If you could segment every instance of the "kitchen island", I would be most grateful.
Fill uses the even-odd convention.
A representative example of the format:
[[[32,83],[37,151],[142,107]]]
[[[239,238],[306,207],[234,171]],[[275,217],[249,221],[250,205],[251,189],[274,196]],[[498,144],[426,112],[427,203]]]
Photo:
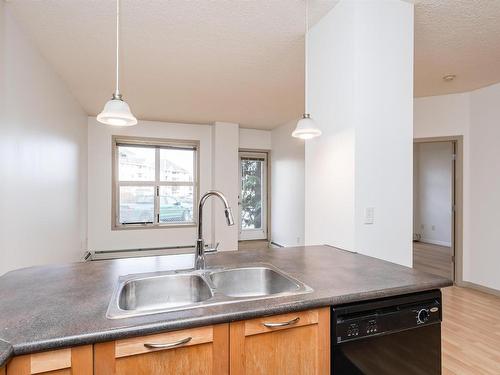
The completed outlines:
[[[58,349],[92,345],[160,333],[255,319],[267,316],[305,311],[340,305],[437,289],[452,285],[450,280],[373,258],[327,246],[311,246],[253,251],[223,252],[207,256],[208,267],[236,265],[259,262],[273,265],[313,289],[310,293],[282,296],[120,319],[108,319],[105,314],[120,276],[139,273],[160,272],[192,267],[193,254],[125,259],[27,268],[8,273],[0,278],[0,338],[5,344],[0,344],[0,367],[6,364],[11,357]]]

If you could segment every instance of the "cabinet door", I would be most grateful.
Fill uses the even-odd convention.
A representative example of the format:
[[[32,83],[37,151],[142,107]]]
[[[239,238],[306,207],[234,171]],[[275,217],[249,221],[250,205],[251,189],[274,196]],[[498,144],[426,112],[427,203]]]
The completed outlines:
[[[121,340],[94,345],[94,375],[154,375],[173,374],[180,375],[184,374],[197,375],[223,375],[229,373],[229,328],[228,323],[214,326],[203,327]]]
[[[230,367],[231,375],[254,375],[258,374],[267,375],[330,375],[330,312],[329,308],[318,309],[231,323],[230,328]]]
[[[15,357],[7,364],[6,375],[30,375],[34,374],[53,375],[93,375],[93,353],[91,345],[58,350],[38,353]]]

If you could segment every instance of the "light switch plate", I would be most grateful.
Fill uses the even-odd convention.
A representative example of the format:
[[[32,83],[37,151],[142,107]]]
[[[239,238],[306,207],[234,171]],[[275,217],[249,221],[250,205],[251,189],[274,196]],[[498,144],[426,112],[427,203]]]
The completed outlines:
[[[375,212],[375,208],[373,207],[369,207],[365,209],[365,224],[374,224],[374,222],[375,216],[374,218]]]

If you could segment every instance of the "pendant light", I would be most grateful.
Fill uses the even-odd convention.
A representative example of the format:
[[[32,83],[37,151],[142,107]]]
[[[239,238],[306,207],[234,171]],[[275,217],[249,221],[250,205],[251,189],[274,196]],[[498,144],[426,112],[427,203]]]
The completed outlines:
[[[321,135],[322,133],[313,120],[308,112],[308,96],[307,98],[308,90],[308,31],[309,27],[308,16],[308,0],[305,0],[305,82],[305,112],[302,117],[298,122],[296,127],[292,134],[293,137],[304,139],[304,140],[313,138]]]
[[[97,117],[98,121],[104,124],[118,126],[132,126],[137,124],[137,120],[132,113],[128,104],[123,99],[119,89],[119,73],[120,29],[120,0],[117,0],[116,5],[116,88],[111,100],[106,103],[102,112]]]

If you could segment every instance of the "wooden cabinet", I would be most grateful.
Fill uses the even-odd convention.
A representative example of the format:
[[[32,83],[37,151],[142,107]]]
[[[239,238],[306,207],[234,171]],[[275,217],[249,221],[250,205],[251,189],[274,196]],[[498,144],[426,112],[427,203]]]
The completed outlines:
[[[6,375],[30,375],[34,374],[53,375],[92,375],[93,371],[93,354],[92,345],[89,345],[59,350],[37,353],[29,355],[19,356],[14,358],[7,364]]]
[[[196,328],[116,341],[94,345],[94,375],[155,375],[172,374],[181,375],[185,374],[196,375],[223,375],[229,373],[229,324],[218,325]]]
[[[202,327],[108,342],[16,357],[10,361],[5,369],[0,368],[0,375],[92,375],[161,375],[166,374],[189,375],[330,375],[330,308],[322,308],[231,323]]]
[[[305,375],[330,375],[330,315],[329,308],[318,309],[231,323],[230,328],[230,369],[231,375],[274,375],[298,374]]]

